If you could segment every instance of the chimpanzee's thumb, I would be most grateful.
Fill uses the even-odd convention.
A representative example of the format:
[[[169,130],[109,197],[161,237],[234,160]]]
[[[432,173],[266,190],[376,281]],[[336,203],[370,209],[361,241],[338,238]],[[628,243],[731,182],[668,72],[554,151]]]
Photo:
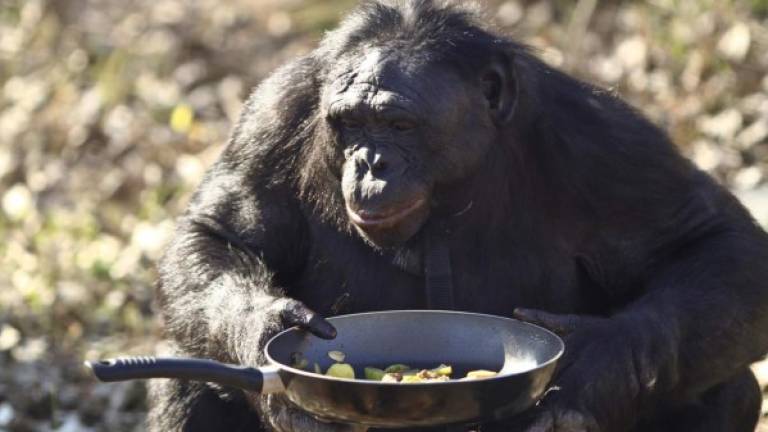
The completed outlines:
[[[281,310],[281,315],[286,325],[297,325],[309,331],[320,338],[327,339],[331,339],[335,338],[337,333],[336,329],[321,316],[310,309],[301,302],[297,300],[289,299]]]

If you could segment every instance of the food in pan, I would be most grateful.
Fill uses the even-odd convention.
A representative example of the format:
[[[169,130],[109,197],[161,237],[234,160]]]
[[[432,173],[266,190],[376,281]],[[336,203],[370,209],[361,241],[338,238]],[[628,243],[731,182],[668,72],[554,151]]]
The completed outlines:
[[[433,369],[415,369],[405,364],[392,364],[383,369],[369,366],[364,367],[362,376],[364,380],[398,383],[422,383],[448,381],[452,380],[453,369],[451,365],[441,364]],[[340,351],[329,351],[328,356],[335,362],[326,370],[324,374],[332,377],[348,379],[356,379],[355,368],[349,363],[345,363],[346,355]],[[495,376],[499,373],[489,370],[474,370],[467,372],[465,377],[458,379],[467,380],[490,378]],[[309,361],[300,353],[293,353],[291,357],[291,366],[300,369],[308,369]],[[313,363],[313,371],[318,374],[323,374],[322,369],[318,363]]]
[[[417,383],[428,382],[449,381],[452,370],[451,366],[441,365],[433,369],[423,369],[421,370],[409,369],[397,372],[385,373],[380,381],[385,382]]]
[[[350,364],[344,363],[336,363],[331,365],[326,372],[326,375],[339,378],[351,379],[355,379],[355,372],[353,368]]]
[[[497,372],[495,372],[487,370],[476,370],[468,372],[466,378],[473,379],[489,378],[497,375]]]

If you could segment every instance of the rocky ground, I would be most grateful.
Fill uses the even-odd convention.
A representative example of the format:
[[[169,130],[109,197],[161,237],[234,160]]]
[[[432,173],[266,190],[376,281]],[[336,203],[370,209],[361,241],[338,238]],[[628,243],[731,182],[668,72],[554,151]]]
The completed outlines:
[[[0,3],[0,239],[0,412],[0,431],[142,431],[145,389],[139,384],[96,385],[82,373],[81,359],[152,352],[159,333],[152,305],[153,266],[189,193],[220,149],[249,89],[279,64],[309,49],[354,1],[286,0],[5,0]],[[646,2],[538,1],[486,1],[489,12],[503,28],[537,48],[545,60],[623,95],[669,131],[684,153],[737,193],[763,223],[768,223],[768,0],[655,0]],[[768,364],[755,366],[764,386],[768,384]]]

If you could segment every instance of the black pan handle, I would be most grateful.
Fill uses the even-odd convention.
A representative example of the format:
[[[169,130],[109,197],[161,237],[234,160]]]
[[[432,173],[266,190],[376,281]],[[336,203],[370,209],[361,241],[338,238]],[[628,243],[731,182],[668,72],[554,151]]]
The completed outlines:
[[[264,394],[283,391],[284,389],[276,367],[262,367],[258,368],[220,363],[212,360],[189,358],[124,357],[120,358],[96,361],[86,361],[85,364],[101,382],[112,382],[138,379],[161,378],[171,378],[187,380],[209,382]]]

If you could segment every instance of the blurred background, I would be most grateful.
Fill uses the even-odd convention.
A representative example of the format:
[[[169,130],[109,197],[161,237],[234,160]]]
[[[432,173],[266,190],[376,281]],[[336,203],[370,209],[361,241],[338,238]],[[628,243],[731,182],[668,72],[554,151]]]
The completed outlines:
[[[145,391],[141,383],[98,385],[83,375],[82,358],[153,352],[157,345],[159,323],[152,308],[155,263],[172,231],[174,221],[208,165],[216,158],[250,88],[277,66],[309,50],[355,1],[275,0],[0,0],[0,431],[141,431],[145,408]],[[620,93],[670,132],[685,154],[737,193],[763,224],[768,224],[768,0],[538,1],[485,1],[488,10],[504,30],[535,47],[547,62]],[[768,366],[754,366],[764,386],[768,383]]]

